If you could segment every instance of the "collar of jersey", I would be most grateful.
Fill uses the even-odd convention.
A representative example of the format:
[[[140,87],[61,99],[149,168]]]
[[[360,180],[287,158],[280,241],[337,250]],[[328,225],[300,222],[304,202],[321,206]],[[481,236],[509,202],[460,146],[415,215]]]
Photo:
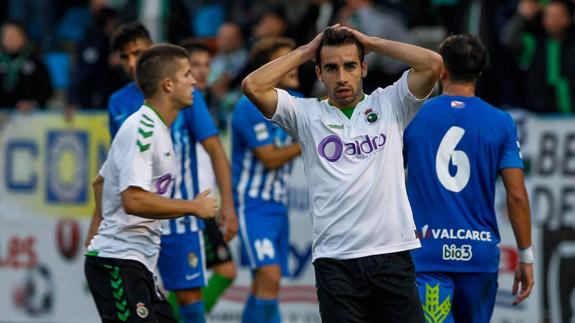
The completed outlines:
[[[167,127],[167,124],[164,119],[157,111],[153,106],[146,102],[144,102],[144,106],[148,107],[150,109],[156,114],[166,127]]]
[[[362,103],[366,96],[365,93],[364,93],[361,100],[354,106],[348,106],[340,108],[336,107],[330,103],[329,98],[327,101],[328,105],[338,110],[343,114],[350,120],[356,107],[361,103]]]

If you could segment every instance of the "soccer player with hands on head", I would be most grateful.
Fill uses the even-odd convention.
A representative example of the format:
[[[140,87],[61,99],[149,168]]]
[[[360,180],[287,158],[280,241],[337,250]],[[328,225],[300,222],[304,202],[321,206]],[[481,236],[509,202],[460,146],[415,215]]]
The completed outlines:
[[[312,250],[321,318],[325,322],[378,322],[385,318],[391,322],[423,322],[424,318],[415,281],[415,270],[408,250],[420,247],[405,187],[402,151],[402,138],[404,130],[432,90],[438,79],[442,68],[442,58],[435,52],[419,47],[363,34],[353,29],[337,25],[327,28],[309,43],[263,66],[246,77],[242,84],[243,91],[265,116],[286,130],[301,146],[304,168],[310,184],[310,199],[313,228],[313,243]],[[363,93],[362,79],[368,72],[364,54],[374,52],[399,60],[412,68],[390,87],[379,88],[370,94]],[[325,85],[327,96],[325,100],[298,98],[276,87],[282,77],[300,65],[315,58],[317,78]]]

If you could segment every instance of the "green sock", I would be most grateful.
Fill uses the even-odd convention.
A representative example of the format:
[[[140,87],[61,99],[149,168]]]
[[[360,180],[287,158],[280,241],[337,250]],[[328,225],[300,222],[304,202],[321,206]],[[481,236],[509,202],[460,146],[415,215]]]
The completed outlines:
[[[168,302],[171,306],[176,319],[178,322],[182,322],[180,316],[180,312],[179,307],[175,293],[169,290],[167,300]]]
[[[205,307],[206,314],[209,314],[213,308],[219,298],[231,284],[233,280],[218,274],[215,272],[209,280],[207,285],[202,290],[203,299]]]

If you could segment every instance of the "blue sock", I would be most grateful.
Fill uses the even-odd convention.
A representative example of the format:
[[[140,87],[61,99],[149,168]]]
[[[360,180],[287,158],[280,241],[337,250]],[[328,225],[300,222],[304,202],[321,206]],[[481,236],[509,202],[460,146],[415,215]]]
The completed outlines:
[[[278,303],[276,299],[268,300],[264,299],[260,299],[254,296],[255,295],[250,295],[246,304],[242,318],[242,322],[247,323],[247,322],[260,323],[279,323],[281,322]]]
[[[180,305],[180,310],[181,318],[184,323],[205,323],[205,319],[204,304],[202,300],[197,302],[185,305]]]
[[[253,322],[252,318],[254,310],[255,302],[255,297],[254,295],[250,293],[247,300],[245,306],[244,304],[244,309],[242,315],[242,323],[248,323]]]

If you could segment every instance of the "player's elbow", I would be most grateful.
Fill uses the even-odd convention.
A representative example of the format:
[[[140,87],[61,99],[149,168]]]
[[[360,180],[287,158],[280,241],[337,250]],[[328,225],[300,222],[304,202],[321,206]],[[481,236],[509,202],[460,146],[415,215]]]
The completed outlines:
[[[430,71],[431,71],[436,79],[439,79],[441,73],[443,68],[443,61],[442,56],[437,53],[433,52],[429,52],[429,61],[428,59],[429,66]]]
[[[252,74],[251,74],[244,78],[244,79],[241,84],[242,92],[249,98],[251,98],[255,95],[257,86],[255,84]]]
[[[99,175],[92,181],[92,185],[93,189],[95,189],[101,185],[103,184],[103,182],[104,178],[100,175]]]
[[[127,214],[139,216],[144,214],[142,210],[142,201],[141,201],[136,193],[129,190],[127,190],[123,192],[121,196],[122,206],[124,210]]]

